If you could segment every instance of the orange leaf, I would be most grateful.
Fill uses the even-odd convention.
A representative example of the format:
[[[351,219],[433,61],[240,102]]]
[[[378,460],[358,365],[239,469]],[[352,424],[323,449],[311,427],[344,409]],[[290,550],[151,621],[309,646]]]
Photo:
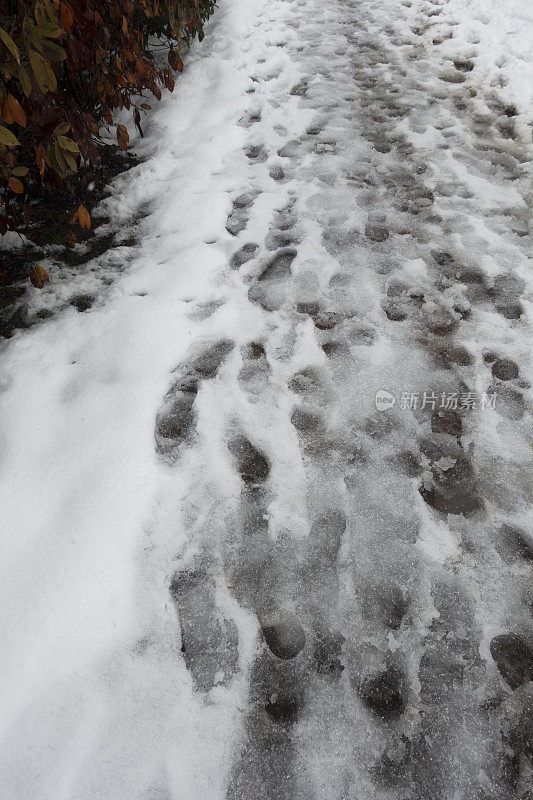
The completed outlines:
[[[77,239],[76,235],[73,231],[69,231],[67,235],[67,242],[69,247],[74,247],[76,243]]]
[[[167,89],[171,92],[173,92],[175,86],[175,82],[174,78],[170,72],[169,71],[165,71],[164,80],[165,85]]]
[[[29,276],[32,284],[37,288],[41,289],[44,287],[44,283],[49,281],[49,276],[47,272],[41,267],[37,265],[33,265],[30,267]]]
[[[6,102],[9,108],[12,118],[16,122],[22,127],[26,127],[26,116],[20,104],[13,95],[9,94],[7,96]]]
[[[91,222],[89,214],[87,210],[84,205],[80,205],[77,210],[76,214],[79,221],[80,226],[85,229],[89,230],[91,227]]]
[[[69,8],[62,2],[61,9],[61,18],[64,29],[68,32],[71,32],[73,27],[74,19],[73,15]]]
[[[24,190],[23,183],[18,179],[14,177],[9,177],[9,186],[12,191],[17,194],[22,194]]]
[[[8,125],[13,124],[14,120],[13,116],[11,112],[10,106],[6,98],[5,102],[2,104],[1,111],[1,117],[4,122]]]
[[[168,56],[168,60],[171,67],[175,70],[181,72],[183,71],[183,63],[178,52],[171,49]]]
[[[126,127],[123,125],[117,125],[117,130],[116,135],[118,143],[121,149],[127,150],[127,144],[129,141],[129,134]]]

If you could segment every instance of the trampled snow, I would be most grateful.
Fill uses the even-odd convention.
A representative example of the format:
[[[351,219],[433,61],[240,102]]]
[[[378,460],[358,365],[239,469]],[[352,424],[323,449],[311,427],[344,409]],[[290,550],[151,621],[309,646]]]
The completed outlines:
[[[81,274],[54,268],[52,283],[32,298],[32,314],[47,308],[54,316],[2,344],[0,384],[0,496],[2,511],[0,793],[1,800],[359,800],[525,798],[532,774],[526,722],[532,706],[531,557],[531,260],[530,214],[533,17],[529,2],[346,0],[222,0],[201,44],[194,43],[173,95],[167,95],[145,122],[145,139],[134,142],[142,163],[116,179],[104,211],[134,245],[115,248]],[[83,314],[67,303],[84,291],[97,299]],[[376,392],[388,392],[395,402],[387,411],[375,408]]]

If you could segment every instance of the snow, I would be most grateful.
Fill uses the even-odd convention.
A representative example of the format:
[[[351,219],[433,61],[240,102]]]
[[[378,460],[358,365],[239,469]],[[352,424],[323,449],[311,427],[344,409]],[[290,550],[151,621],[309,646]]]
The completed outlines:
[[[451,0],[445,8],[445,14],[458,21],[458,34],[445,51],[452,56],[468,53],[469,57],[475,57],[477,73],[480,81],[487,85],[503,89],[502,94],[511,103],[515,103],[529,121],[533,121],[533,60],[531,55],[533,47],[533,5],[527,0]]]
[[[157,608],[158,624],[172,628],[174,652],[152,655],[140,666],[130,662],[137,640],[150,630],[154,599],[160,605],[165,574],[143,575],[142,555],[152,547],[146,534],[162,476],[153,448],[153,420],[173,368],[180,362],[193,335],[214,335],[228,323],[236,330],[237,319],[192,324],[189,311],[217,294],[226,258],[220,248],[205,245],[223,229],[228,210],[227,179],[212,179],[244,140],[244,132],[232,123],[248,78],[235,69],[241,39],[259,4],[249,3],[245,12],[235,2],[217,13],[203,47],[195,45],[188,59],[188,74],[152,117],[143,155],[149,159],[130,175],[117,181],[108,209],[114,220],[128,222],[142,204],[154,204],[140,236],[143,245],[132,268],[113,286],[105,302],[83,315],[71,308],[57,319],[16,337],[3,355],[1,413],[3,535],[1,600],[3,604],[2,711],[2,797],[21,798],[121,797],[141,791],[174,763],[169,779],[177,782],[181,797],[199,797],[215,790],[217,750],[223,777],[224,732],[236,711],[225,708],[227,699],[203,713],[191,708],[191,688],[179,659],[179,627],[169,608]],[[180,553],[184,536],[174,520],[174,529],[166,532],[172,559]],[[207,736],[212,759],[208,775],[201,756]],[[83,276],[77,283],[77,292],[84,289]]]
[[[485,752],[500,722],[487,723],[471,697],[433,705],[428,723],[420,713],[418,661],[444,638],[471,639],[488,663],[490,637],[506,629],[527,629],[527,570],[518,562],[506,569],[491,544],[502,521],[527,529],[533,519],[528,497],[528,400],[532,279],[526,257],[529,240],[508,230],[528,217],[526,195],[533,84],[533,13],[526,0],[451,0],[448,4],[378,0],[358,5],[301,0],[222,0],[202,43],[194,43],[176,87],[143,123],[146,138],[133,140],[142,163],[115,180],[102,212],[138,245],[113,249],[81,275],[54,268],[52,282],[32,298],[32,312],[49,309],[55,316],[3,344],[0,383],[0,506],[2,510],[0,800],[231,800],[409,796],[375,785],[372,760],[392,744],[385,725],[368,715],[354,690],[368,663],[380,668],[388,651],[404,662],[411,708],[399,732],[409,739],[417,730],[443,747],[434,760],[453,759],[456,797],[485,767]],[[373,403],[377,391],[454,390],[463,379],[481,393],[494,381],[483,359],[490,349],[519,363],[520,379],[499,388],[505,412],[465,418],[460,453],[472,459],[487,510],[487,518],[439,517],[418,492],[418,477],[395,472],[394,459],[432,436],[428,414],[394,407],[388,428]],[[263,684],[277,697],[260,637],[260,623],[285,612],[301,620],[308,633],[318,624],[307,598],[321,608],[320,624],[345,638],[346,669],[339,685],[293,670],[313,695],[297,733],[267,736],[252,714]],[[205,692],[183,654],[178,602],[168,590],[176,573],[200,575],[202,600],[191,614],[235,625],[239,646],[234,671],[223,664]],[[210,345],[223,340],[235,344],[211,378],[201,381],[196,400],[196,432],[176,463],[157,457],[153,429],[165,395]],[[514,142],[491,144],[492,152],[509,163],[513,181],[479,149],[469,115],[458,116],[440,72],[453,60],[473,59],[467,85],[478,92],[471,115],[500,117],[490,102],[516,103],[520,164]],[[367,73],[378,87],[400,84],[397,108],[410,107],[385,130],[407,145],[399,159],[375,148],[369,136],[364,78]],[[410,623],[385,634],[375,623],[379,602],[365,606],[365,596],[394,581],[413,599]],[[241,434],[269,461],[268,487],[244,487],[227,442]],[[436,366],[432,323],[450,317],[461,324],[452,344],[470,352],[477,369]],[[435,195],[411,217],[398,209],[403,163]],[[482,270],[483,281],[437,283],[430,252],[450,250],[458,267]],[[458,463],[459,442],[421,459],[428,490]],[[474,293],[480,284],[523,303],[523,318],[511,321]],[[366,41],[399,59],[390,65],[356,55]],[[454,36],[411,60],[411,49],[453,28]],[[257,252],[238,269],[227,266],[240,247],[258,242]],[[65,304],[83,291],[98,297],[85,314]],[[496,669],[489,665],[479,680],[491,696],[500,691]],[[314,324],[315,306],[342,319],[333,329]],[[325,550],[319,565],[306,573],[309,540]],[[340,508],[349,532],[331,557]],[[270,555],[277,568],[273,593],[282,611],[268,604]],[[243,537],[238,531],[259,516],[269,529]],[[225,228],[231,214],[244,226],[234,237]],[[247,207],[233,202],[251,189],[259,193]],[[255,777],[240,796],[239,769]],[[279,252],[291,263],[267,273]],[[394,319],[394,301],[412,317]],[[424,221],[429,205],[442,223]],[[446,718],[464,720],[451,735]]]

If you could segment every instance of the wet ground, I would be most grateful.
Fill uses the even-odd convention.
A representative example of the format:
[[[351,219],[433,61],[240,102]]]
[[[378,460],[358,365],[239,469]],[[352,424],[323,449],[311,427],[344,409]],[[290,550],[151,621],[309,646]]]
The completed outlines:
[[[279,428],[278,448],[283,451],[289,419],[297,439],[307,486],[305,535],[268,521],[279,475],[272,479],[280,453],[261,449],[262,429],[235,424],[227,439],[228,455],[243,484],[236,522],[215,541],[203,535],[193,567],[173,576],[171,591],[181,623],[184,657],[199,693],[231,679],[237,667],[238,637],[233,621],[220,616],[214,586],[225,580],[234,598],[257,617],[262,643],[249,676],[249,702],[242,745],[235,750],[227,796],[230,800],[373,798],[490,800],[530,797],[533,655],[531,631],[533,542],[529,528],[518,523],[531,498],[526,329],[522,300],[528,240],[526,192],[532,154],[515,128],[515,109],[502,106],[497,93],[469,82],[476,47],[456,62],[439,62],[438,44],[454,34],[450,25],[429,41],[424,35],[441,12],[440,2],[422,4],[416,26],[407,34],[378,2],[308,2],[292,2],[286,25],[297,37],[276,43],[299,64],[305,76],[289,90],[310,117],[305,135],[284,141],[283,91],[275,88],[281,72],[274,62],[258,63],[250,90],[250,111],[239,121],[248,131],[249,180],[236,192],[226,229],[237,240],[230,264],[248,286],[248,300],[265,311],[265,335],[240,351],[236,378],[256,412],[256,424],[272,424],[272,406],[289,417]],[[157,451],[175,464],[184,448],[193,447],[198,386],[214,378],[231,351],[231,342],[219,341],[191,356],[161,407],[156,426]],[[284,185],[288,201],[274,212],[263,240],[246,233],[266,167],[271,178]],[[291,361],[301,337],[313,340],[314,358],[279,385],[280,365]],[[394,405],[369,412],[368,399],[381,389],[396,398]]]
[[[174,800],[531,800],[533,747],[532,516],[529,212],[532,151],[530,133],[517,109],[475,77],[476,41],[450,61],[438,48],[454,37],[455,22],[445,14],[446,1],[390,0],[293,0],[260,5],[231,42],[214,21],[197,90],[213,100],[213,119],[200,99],[191,134],[176,111],[175,169],[201,169],[190,185],[179,172],[151,165],[137,175],[156,210],[141,223],[139,263],[106,304],[47,327],[52,367],[33,365],[33,349],[15,341],[5,385],[16,405],[27,371],[64,416],[61,428],[50,411],[33,431],[31,458],[51,452],[52,479],[63,434],[81,444],[49,491],[60,497],[43,540],[50,577],[36,607],[45,621],[69,617],[70,603],[88,597],[65,636],[47,633],[67,677],[27,678],[33,694],[12,716],[6,739],[16,756],[10,782],[22,797],[50,798],[61,774],[67,800]],[[75,642],[81,618],[98,644],[68,672],[68,643]],[[245,88],[216,107],[235,75]],[[53,738],[45,737],[44,717],[54,720]],[[206,134],[198,133],[197,119],[209,118]],[[77,533],[92,549],[75,550]],[[26,740],[35,754],[26,768]],[[62,580],[76,574],[74,590]]]

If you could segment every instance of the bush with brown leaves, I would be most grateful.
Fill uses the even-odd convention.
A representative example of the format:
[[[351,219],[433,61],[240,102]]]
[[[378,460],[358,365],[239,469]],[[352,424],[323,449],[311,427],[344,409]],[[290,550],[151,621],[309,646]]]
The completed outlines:
[[[0,205],[0,234],[19,226],[29,211],[25,196],[28,184],[54,190],[64,189],[69,176],[78,170],[81,163],[99,164],[98,140],[100,128],[115,129],[118,147],[126,150],[129,138],[127,127],[114,122],[113,111],[131,108],[134,123],[142,134],[141,116],[150,106],[144,101],[147,92],[160,100],[162,85],[172,92],[174,85],[174,73],[183,69],[180,51],[195,35],[203,39],[203,25],[214,9],[216,0],[0,0]]]

